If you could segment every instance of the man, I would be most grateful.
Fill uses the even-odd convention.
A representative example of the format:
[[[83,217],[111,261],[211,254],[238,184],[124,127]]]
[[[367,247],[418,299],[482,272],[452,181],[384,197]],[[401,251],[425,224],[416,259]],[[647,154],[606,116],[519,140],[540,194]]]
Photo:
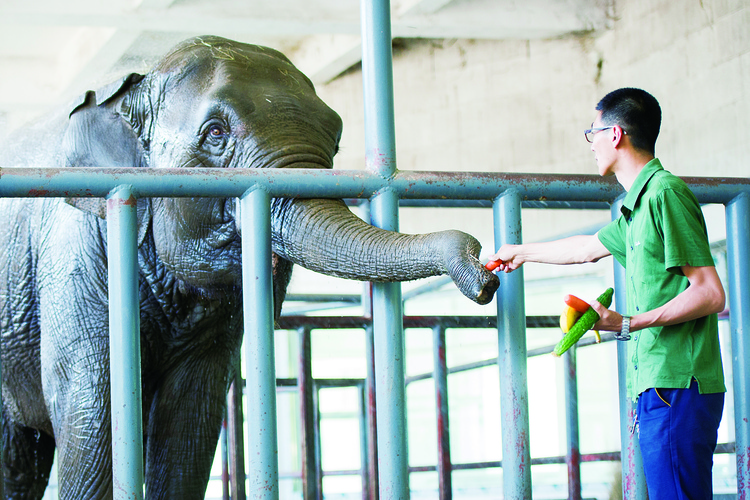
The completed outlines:
[[[705,223],[697,200],[683,181],[663,169],[655,154],[655,144],[661,122],[661,110],[655,98],[642,89],[624,88],[609,93],[596,106],[596,119],[585,133],[595,157],[600,176],[614,175],[627,192],[619,218],[603,228],[595,235],[581,235],[550,242],[502,246],[490,260],[500,261],[499,270],[511,272],[526,262],[561,264],[593,262],[611,254],[626,268],[627,316],[608,310],[595,301],[592,305],[601,317],[594,329],[620,332],[620,339],[632,338],[628,343],[627,387],[629,396],[636,400],[639,435],[649,496],[653,499],[712,499],[711,472],[718,428],[723,408],[725,387],[718,338],[718,313],[724,309],[725,296],[710,253]]]

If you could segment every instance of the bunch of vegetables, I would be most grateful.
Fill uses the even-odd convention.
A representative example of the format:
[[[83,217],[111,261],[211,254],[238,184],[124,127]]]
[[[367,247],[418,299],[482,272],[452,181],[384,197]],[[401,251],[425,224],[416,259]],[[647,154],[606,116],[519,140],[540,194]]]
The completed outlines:
[[[559,357],[580,339],[599,320],[600,316],[588,303],[573,295],[567,295],[564,299],[566,306],[560,318],[560,326],[564,336],[555,347],[553,353],[555,356]],[[612,301],[614,290],[610,287],[603,292],[596,300],[606,308],[610,306]],[[502,261],[489,261],[485,266],[489,271],[493,271],[502,264]],[[594,331],[598,342],[602,341],[598,331]]]
[[[581,299],[573,295],[567,295],[564,300],[566,304],[565,308],[560,318],[560,327],[564,334],[565,334],[555,347],[553,353],[556,356],[560,356],[579,340],[600,318],[599,314],[587,303]],[[596,300],[608,309],[611,304],[614,291],[613,288],[608,288]],[[595,331],[598,343],[602,340],[597,330]]]

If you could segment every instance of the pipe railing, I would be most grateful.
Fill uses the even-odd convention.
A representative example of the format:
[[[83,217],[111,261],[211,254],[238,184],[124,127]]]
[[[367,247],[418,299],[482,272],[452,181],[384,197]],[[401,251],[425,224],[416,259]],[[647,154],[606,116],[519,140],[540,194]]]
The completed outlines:
[[[450,206],[454,200],[483,200],[489,204],[509,190],[515,190],[523,204],[534,203],[534,208],[557,207],[557,203],[574,204],[576,208],[588,208],[587,201],[595,208],[602,208],[602,203],[611,204],[624,192],[613,178],[594,175],[470,172],[398,171],[388,178],[363,170],[309,169],[228,169],[194,168],[189,169],[109,168],[46,168],[41,164],[38,168],[3,166],[0,170],[0,197],[107,197],[114,188],[121,185],[131,186],[135,197],[241,197],[250,189],[260,188],[272,197],[309,198],[370,198],[388,189],[400,200],[429,200],[429,206]],[[750,195],[750,178],[736,177],[682,177],[701,203],[729,204],[742,193]]]
[[[387,180],[374,173],[330,170],[304,170],[194,169],[186,170],[1,168],[0,173],[0,197],[115,197],[118,192],[129,191],[128,197],[232,196],[241,198],[243,234],[268,234],[270,197],[365,197],[383,192],[394,202],[401,198],[430,200],[438,207],[442,198],[495,200],[496,245],[516,241],[520,234],[519,214],[524,201],[613,203],[622,191],[611,179],[594,176],[397,172]],[[750,178],[685,178],[700,202],[726,204],[731,322],[736,400],[737,467],[738,483],[750,491],[750,451],[748,413],[750,375],[745,360],[750,358],[750,343],[745,342],[745,334],[750,328],[750,292],[748,272]],[[505,475],[506,495],[523,498],[530,496],[527,412],[525,389],[525,341],[523,332],[523,284],[519,273],[503,276],[498,294],[499,339],[506,357],[500,363],[503,397],[504,458],[514,461],[513,469],[520,473]],[[270,270],[262,268],[268,261],[257,257],[270,253],[270,238],[243,239],[243,274],[260,288],[246,295],[246,331],[253,335],[251,363],[259,378],[247,406],[271,408],[274,403],[275,380],[272,373],[273,333]],[[397,390],[404,368],[386,366],[400,352],[404,335],[395,335],[378,347],[378,340],[395,332],[394,318],[400,318],[400,287],[388,284],[378,300],[374,299],[375,359],[381,375],[389,373],[380,385]],[[408,484],[405,425],[403,419],[403,398],[379,415],[377,427],[389,436],[390,455],[399,455],[400,462],[379,470],[380,493],[383,498],[402,497]],[[275,460],[275,420],[269,416],[258,420],[249,413],[248,439],[252,439],[262,459],[254,461],[249,476],[270,481],[279,476]],[[622,441],[628,457],[623,461],[625,498],[644,498],[643,481],[638,462],[637,443],[623,422]],[[113,435],[114,442],[131,443],[134,448],[114,458],[116,464],[131,464],[139,448],[128,436]],[[134,217],[129,226],[110,234],[110,246],[130,245],[120,239],[136,233]],[[129,491],[127,498],[140,498],[142,478],[130,477],[128,487],[118,483],[119,491]],[[109,289],[128,293],[129,285],[112,275]],[[139,351],[129,360],[124,360],[124,371],[140,366]],[[632,410],[624,399],[621,422],[629,421]],[[135,469],[125,465],[126,471],[115,471],[115,477],[128,476]],[[113,385],[129,375],[112,373]],[[278,498],[275,487],[263,498]],[[382,394],[379,403],[390,406]],[[134,329],[133,325],[123,325],[126,332]],[[257,371],[259,366],[267,366],[269,371]],[[131,425],[142,425],[138,416]],[[128,314],[116,313],[127,322]]]
[[[265,234],[271,212],[267,208],[271,197],[283,196],[292,197],[365,197],[390,187],[389,196],[428,199],[439,207],[441,198],[495,200],[496,244],[513,241],[519,233],[518,216],[523,201],[531,199],[544,203],[575,202],[613,203],[622,192],[610,179],[586,176],[400,172],[388,179],[369,173],[345,171],[221,170],[200,169],[156,171],[145,169],[63,169],[1,168],[0,173],[0,197],[117,197],[118,193],[129,192],[126,199],[153,196],[234,196],[242,198],[242,225],[247,227],[245,234]],[[750,321],[749,252],[750,178],[685,178],[701,203],[722,203],[726,205],[730,317],[733,347],[738,484],[750,491],[750,427],[748,409],[750,343],[744,340]],[[248,406],[273,405],[275,382],[269,357],[273,352],[273,320],[267,297],[272,297],[269,277],[255,281],[254,276],[271,276],[259,256],[270,252],[270,238],[245,241],[243,267],[249,266],[248,282],[264,283],[254,294],[260,303],[248,299],[246,332],[257,331],[257,349],[253,349],[253,367],[269,366],[269,372],[259,373],[257,392]],[[503,376],[504,393],[514,395],[503,411],[520,412],[525,421],[523,383],[525,341],[518,332],[522,330],[523,304],[517,301],[523,296],[522,282],[508,282],[508,277],[521,276],[515,273],[504,277],[498,295],[500,326],[498,330],[504,353],[512,353],[500,365],[501,371],[513,366],[513,372]],[[506,495],[528,498],[530,485],[527,426],[515,427],[503,420],[505,432],[504,457],[513,457],[518,475],[506,475]],[[275,421],[270,417],[254,423],[250,413],[248,435],[260,440],[257,448],[265,459],[253,462],[257,469],[248,473],[271,481],[278,476],[274,451]],[[623,423],[623,449],[629,451],[623,463],[625,498],[643,498],[635,441]],[[390,477],[380,488],[381,498],[395,498],[402,494],[408,483],[405,463],[379,472],[378,481]],[[131,245],[124,240],[135,233],[135,217],[110,235],[109,244],[114,247]],[[113,435],[114,442],[131,443],[134,448],[113,460],[116,464],[129,464],[139,450],[129,437]],[[119,289],[124,294],[133,293],[124,277],[110,276],[111,296]],[[392,305],[372,314],[375,328],[385,318],[401,317]],[[131,485],[118,490],[132,492],[127,498],[140,498],[142,479],[130,478]],[[405,432],[391,430],[396,452],[407,449]],[[137,351],[131,361],[125,360],[123,370],[130,372],[141,363]],[[384,413],[378,420],[378,429],[394,416],[399,410]],[[384,292],[381,300],[400,305],[392,290]],[[113,312],[127,323],[134,313]],[[390,355],[376,355],[376,364],[387,363]],[[112,373],[113,385],[128,375]],[[630,410],[626,406],[621,421],[628,422]],[[123,326],[125,331],[135,331],[132,322]],[[125,465],[125,476],[138,468]],[[273,489],[266,498],[278,498]],[[394,374],[387,383],[397,384]],[[393,497],[391,487],[400,492]],[[140,425],[138,417],[131,425]],[[617,298],[616,308],[623,307]]]

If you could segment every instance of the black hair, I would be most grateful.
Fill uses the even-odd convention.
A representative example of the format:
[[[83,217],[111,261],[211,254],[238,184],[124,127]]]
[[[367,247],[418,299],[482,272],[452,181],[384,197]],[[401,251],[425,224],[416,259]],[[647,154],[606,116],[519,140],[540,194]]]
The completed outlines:
[[[629,137],[633,147],[655,155],[655,145],[659,132],[661,121],[661,111],[658,101],[650,94],[643,90],[635,88],[622,88],[611,92],[601,99],[595,109],[601,112],[601,121],[603,125],[620,125],[625,131]]]

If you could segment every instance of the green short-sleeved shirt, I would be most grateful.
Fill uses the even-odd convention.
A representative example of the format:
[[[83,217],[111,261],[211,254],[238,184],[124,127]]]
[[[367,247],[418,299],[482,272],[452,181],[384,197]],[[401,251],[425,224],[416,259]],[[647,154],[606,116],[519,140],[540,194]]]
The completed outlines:
[[[600,230],[597,237],[626,270],[628,315],[636,315],[660,307],[687,288],[690,281],[682,274],[681,266],[715,266],[709,247],[705,222],[697,199],[682,180],[663,169],[658,159],[654,159],[644,166],[624,200],[620,217]],[[635,399],[642,392],[651,388],[688,388],[693,377],[697,380],[701,393],[725,392],[723,371],[719,347],[717,314],[713,314],[699,319],[671,326],[650,328],[634,332],[628,346],[627,388],[629,396]]]

